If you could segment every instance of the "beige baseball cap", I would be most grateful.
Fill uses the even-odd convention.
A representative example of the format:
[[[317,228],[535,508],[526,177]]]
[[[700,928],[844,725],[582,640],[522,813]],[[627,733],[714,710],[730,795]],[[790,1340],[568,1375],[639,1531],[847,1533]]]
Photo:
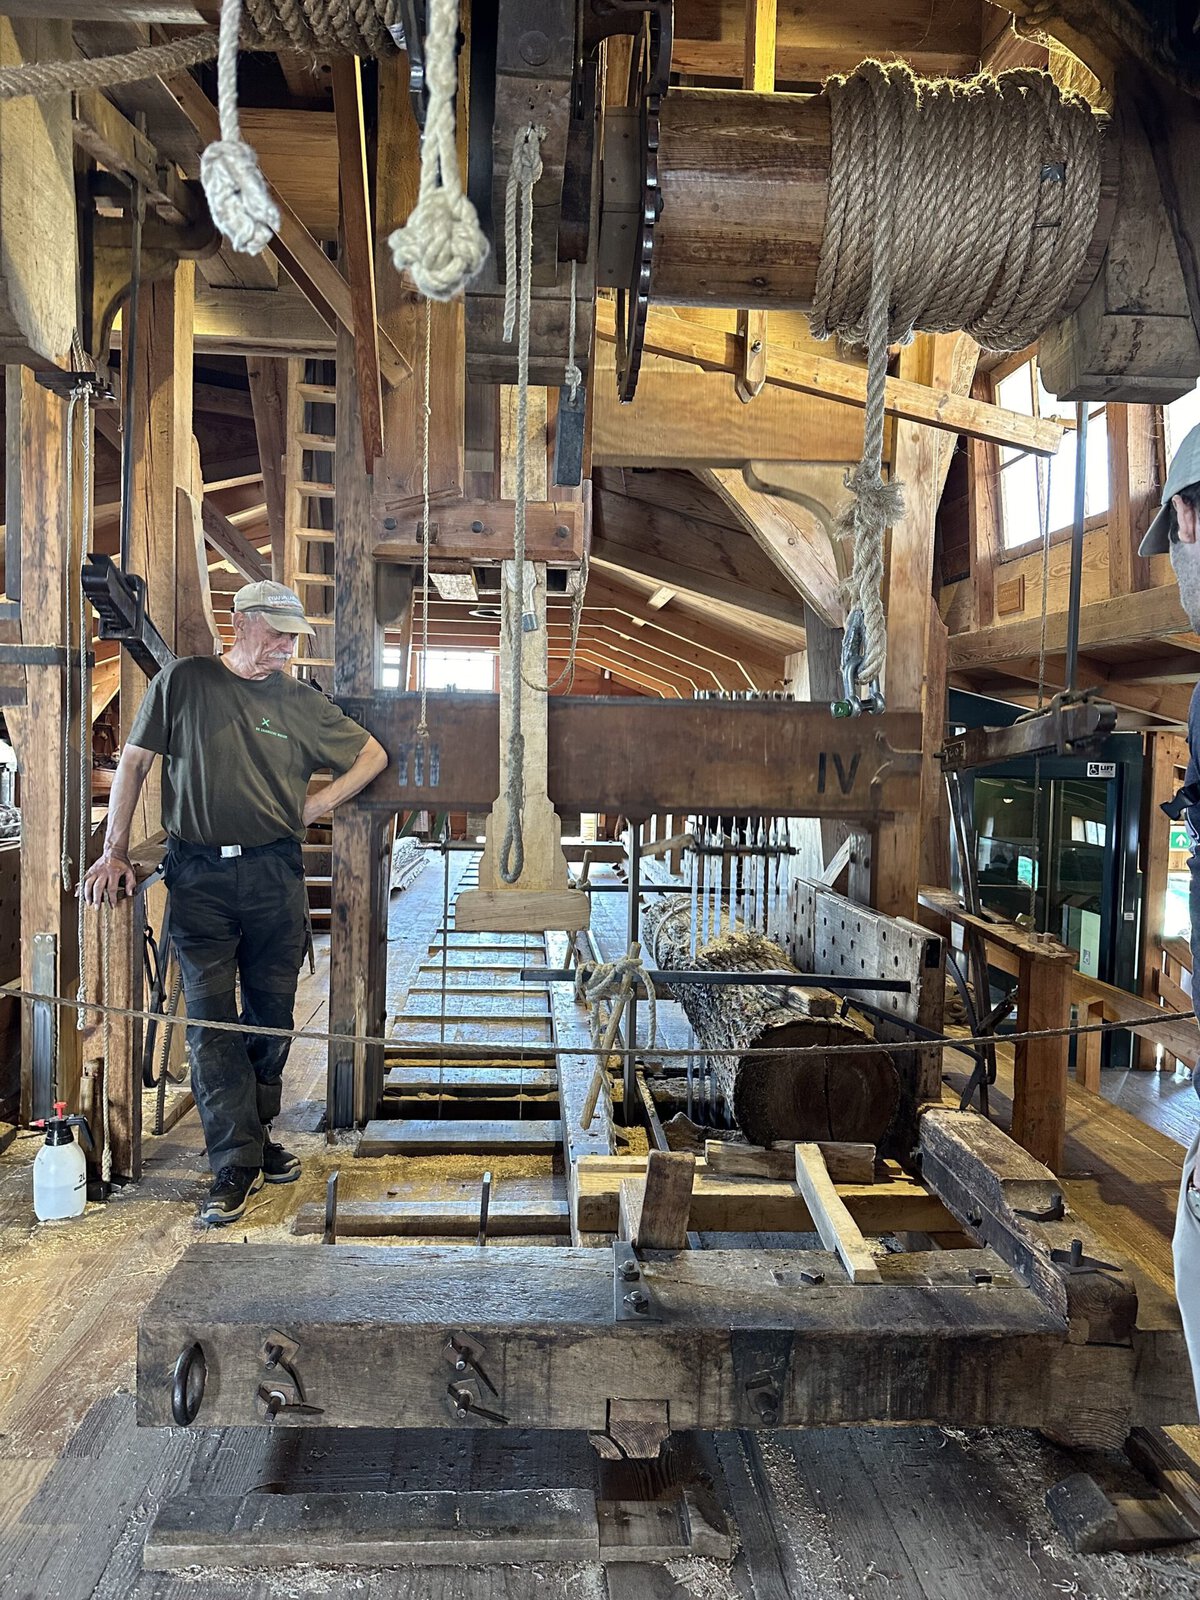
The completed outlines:
[[[232,610],[237,613],[251,613],[260,615],[279,632],[315,636],[315,630],[306,619],[303,606],[297,594],[285,585],[268,580],[247,584],[235,593]]]

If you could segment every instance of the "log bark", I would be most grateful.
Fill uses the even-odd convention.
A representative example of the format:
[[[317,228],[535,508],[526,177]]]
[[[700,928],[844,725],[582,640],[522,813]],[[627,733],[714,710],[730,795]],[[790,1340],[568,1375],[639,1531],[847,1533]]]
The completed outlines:
[[[739,1127],[753,1144],[767,1145],[779,1140],[882,1143],[898,1106],[900,1081],[888,1053],[883,1048],[842,1055],[831,1052],[834,1046],[869,1044],[871,1036],[856,1022],[837,1016],[838,998],[827,991],[794,987],[681,984],[671,992],[684,1009],[702,1049],[721,1052],[715,1059],[716,1075]],[[692,958],[686,907],[658,903],[645,912],[642,929],[652,968],[740,971],[796,970],[781,946],[757,933],[735,928],[700,948]]]

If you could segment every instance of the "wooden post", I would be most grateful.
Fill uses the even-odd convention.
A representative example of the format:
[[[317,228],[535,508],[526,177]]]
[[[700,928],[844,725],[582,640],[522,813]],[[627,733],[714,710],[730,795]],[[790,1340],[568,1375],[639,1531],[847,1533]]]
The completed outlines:
[[[180,262],[171,278],[144,285],[140,299],[135,381],[129,571],[146,580],[148,612],[165,640],[180,653],[211,652],[214,643],[197,559],[192,398],[195,263]],[[135,1180],[141,1176],[141,1024],[133,1019],[113,1018],[110,1025],[111,1059],[107,1060],[113,1175]],[[123,904],[113,913],[110,931],[110,978],[115,1005],[139,1007],[143,1002],[141,920],[130,905]],[[152,769],[133,819],[130,842],[134,847],[161,829],[161,770]],[[121,736],[126,738],[148,683],[143,671],[124,653],[121,660]],[[162,889],[148,891],[144,912],[151,924],[160,923],[165,900]],[[97,921],[92,919],[88,936],[100,939]]]
[[[1014,1087],[1011,1137],[1056,1174],[1061,1170],[1064,1146],[1069,1038],[1063,1033],[1056,1037],[1030,1040],[1014,1046]],[[1064,1030],[1070,1026],[1072,976],[1076,952],[1049,940],[1042,950],[1021,952],[1019,957],[1017,1031]]]
[[[351,801],[333,814],[330,991],[330,1032],[381,1035],[385,1023],[388,883],[384,844],[385,816]],[[345,330],[338,330],[334,547],[336,572],[333,681],[335,695],[371,695],[380,680],[383,632],[376,615],[370,477],[365,459],[353,340]],[[327,1094],[330,1126],[348,1126],[376,1115],[383,1088],[383,1047],[356,1047],[330,1043]]]
[[[887,597],[888,651],[885,691],[889,709],[922,711],[934,727],[944,719],[945,654],[931,647],[931,632],[936,614],[932,597],[935,518],[953,446],[952,438],[920,423],[897,422],[893,477],[904,486],[905,516],[891,531]],[[921,825],[924,808],[935,809],[935,790],[929,786],[921,810],[880,828],[876,843],[873,907],[892,915],[916,918],[922,850]],[[979,349],[967,335],[921,335],[901,354],[901,377],[963,394],[969,388]],[[927,764],[934,760],[928,737],[923,740]]]
[[[77,856],[79,728],[77,708],[68,725],[65,696],[66,670],[61,662],[25,667],[25,705],[5,708],[5,716],[19,762],[22,817],[21,866],[21,987],[73,998],[79,981],[76,899],[63,891],[60,870],[66,764],[67,824],[72,864]],[[6,514],[10,528],[19,528],[22,646],[58,648],[79,644],[77,635],[64,635],[64,591],[68,578],[68,509],[65,493],[65,402],[39,385],[29,369],[11,366],[6,371],[6,408],[9,442]],[[52,1008],[53,1030],[35,1029],[33,1004],[25,1002],[22,1009],[21,1066],[21,1120],[50,1113],[52,1099],[64,1099],[73,1111],[79,1104],[81,1050],[74,1010]],[[49,1046],[57,1038],[56,1060],[44,1063],[35,1094],[35,1035]],[[69,744],[64,764],[63,729],[69,726]]]
[[[1110,594],[1119,595],[1146,588],[1149,574],[1148,561],[1138,554],[1138,545],[1158,507],[1158,453],[1155,435],[1157,423],[1155,406],[1109,403],[1106,414],[1109,451],[1110,505],[1108,524],[1108,554]]]

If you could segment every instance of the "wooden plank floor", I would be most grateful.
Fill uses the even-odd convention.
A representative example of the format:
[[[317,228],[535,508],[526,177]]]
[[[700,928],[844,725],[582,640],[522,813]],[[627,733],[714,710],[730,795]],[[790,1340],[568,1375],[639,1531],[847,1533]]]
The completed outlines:
[[[963,1435],[952,1431],[865,1429],[791,1433],[761,1439],[732,1434],[701,1442],[743,1546],[731,1570],[690,1561],[675,1569],[513,1568],[343,1574],[339,1572],[146,1574],[139,1559],[146,1528],[162,1497],[174,1494],[236,1494],[263,1487],[320,1490],[592,1486],[595,1456],[582,1438],[482,1431],[415,1434],[317,1429],[137,1430],[133,1421],[134,1341],[138,1314],[169,1268],[199,1233],[194,1212],[208,1182],[194,1113],[149,1146],[145,1183],[74,1223],[39,1228],[30,1213],[33,1138],[22,1138],[0,1157],[0,1591],[5,1600],[226,1600],[361,1594],[370,1600],[687,1600],[1056,1600],[1071,1594],[1097,1600],[1184,1600],[1200,1590],[1200,1565],[1177,1557],[1073,1557],[1054,1531],[1042,1504],[1045,1489],[1080,1463],[1028,1433]],[[277,1132],[306,1162],[300,1183],[264,1192],[240,1226],[219,1236],[233,1249],[259,1238],[291,1241],[297,1250],[326,1248],[314,1237],[294,1238],[290,1222],[301,1206],[320,1204],[327,1172],[338,1165],[347,1202],[458,1188],[467,1201],[485,1164],[503,1182],[550,1177],[550,1163],[533,1156],[440,1159],[436,1187],[422,1161],[395,1157],[354,1163],[352,1136],[329,1146],[314,1130],[324,1094],[324,1051],[317,1043],[293,1050]],[[1155,1157],[1170,1167],[1170,1150],[1124,1123],[1110,1125],[1084,1105],[1072,1130],[1072,1171],[1091,1173],[1097,1201],[1141,1217],[1137,1177]],[[441,918],[441,865],[432,863],[391,906],[388,1013],[400,1011]],[[297,1024],[324,1023],[328,942],[321,937],[317,975],[302,982]],[[624,942],[623,908],[618,896],[596,897],[607,952]],[[1160,1272],[1164,1249],[1156,1181],[1151,1187],[1145,1250]],[[679,1043],[673,1006],[662,1006],[667,1043]],[[1121,1474],[1120,1463],[1104,1461],[1088,1469]],[[777,1235],[746,1239],[779,1246]]]

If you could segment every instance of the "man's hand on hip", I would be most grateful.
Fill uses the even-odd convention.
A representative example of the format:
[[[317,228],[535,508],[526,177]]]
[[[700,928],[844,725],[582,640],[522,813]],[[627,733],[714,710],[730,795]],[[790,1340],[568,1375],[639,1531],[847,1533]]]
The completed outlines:
[[[116,903],[120,890],[123,886],[130,897],[136,892],[136,875],[134,867],[124,855],[106,850],[88,871],[84,879],[83,894],[86,901],[96,907],[107,900],[111,905]]]

